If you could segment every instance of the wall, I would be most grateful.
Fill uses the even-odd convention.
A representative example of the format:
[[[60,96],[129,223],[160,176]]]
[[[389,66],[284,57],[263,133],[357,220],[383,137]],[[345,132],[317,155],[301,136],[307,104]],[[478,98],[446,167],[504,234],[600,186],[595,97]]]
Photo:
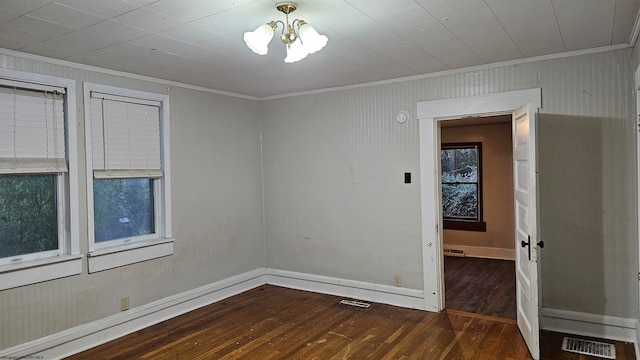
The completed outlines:
[[[514,249],[514,205],[512,151],[510,115],[506,123],[470,126],[441,127],[441,143],[470,142],[482,142],[482,178],[483,218],[486,223],[486,232],[451,230],[443,230],[443,241],[446,245],[496,248],[501,249]],[[499,257],[502,252],[495,255]]]
[[[390,285],[398,275],[404,288],[423,289],[422,277],[418,123],[415,119],[416,103],[420,101],[461,97],[532,88],[542,88],[542,108],[539,115],[539,153],[540,237],[546,244],[541,260],[542,307],[631,318],[635,318],[638,312],[635,183],[635,153],[631,48],[570,57],[491,67],[398,82],[264,101],[263,106],[263,141],[267,267]],[[414,118],[402,126],[394,118],[400,110],[408,110]],[[413,184],[403,184],[403,172],[413,172]]]
[[[121,296],[129,295],[132,308],[264,266],[265,251],[262,221],[262,191],[260,141],[260,105],[257,101],[234,98],[157,83],[8,56],[0,54],[0,67],[68,78],[77,80],[78,144],[84,144],[84,132],[82,100],[82,81],[170,95],[173,234],[175,238],[175,253],[170,256],[88,275],[85,261],[82,275],[0,291],[0,350],[117,313]],[[87,253],[85,160],[84,149],[80,149],[80,175],[81,251]]]

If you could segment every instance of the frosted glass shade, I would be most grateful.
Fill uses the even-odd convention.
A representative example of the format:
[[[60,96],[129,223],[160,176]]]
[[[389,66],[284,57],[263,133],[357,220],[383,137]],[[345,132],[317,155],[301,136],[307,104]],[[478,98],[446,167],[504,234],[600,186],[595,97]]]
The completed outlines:
[[[301,41],[299,37],[289,46],[287,46],[287,57],[283,60],[287,63],[291,63],[304,59],[309,53],[305,46],[304,47]]]
[[[263,24],[256,29],[252,32],[244,32],[244,40],[248,47],[255,53],[260,55],[264,55],[268,53],[268,45],[274,35],[274,29],[268,24]]]
[[[304,23],[298,28],[299,33],[299,37],[304,45],[309,54],[315,53],[317,51],[323,48],[328,42],[328,38],[324,35],[320,35],[313,27],[306,23]]]

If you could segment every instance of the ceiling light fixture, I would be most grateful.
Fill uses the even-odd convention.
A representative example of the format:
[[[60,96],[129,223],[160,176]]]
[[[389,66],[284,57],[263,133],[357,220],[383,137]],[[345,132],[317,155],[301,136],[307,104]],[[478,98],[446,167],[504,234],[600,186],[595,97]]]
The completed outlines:
[[[298,7],[297,3],[290,1],[285,1],[276,3],[276,9],[285,14],[286,18],[286,23],[279,20],[270,22],[262,25],[252,32],[246,32],[244,35],[244,40],[249,48],[257,54],[264,55],[268,53],[268,45],[272,39],[279,22],[283,27],[280,37],[281,41],[286,47],[287,55],[284,61],[288,63],[296,62],[321,49],[327,44],[328,39],[325,35],[321,35],[310,25],[302,20],[296,19],[290,24],[288,19],[288,15],[295,11]]]

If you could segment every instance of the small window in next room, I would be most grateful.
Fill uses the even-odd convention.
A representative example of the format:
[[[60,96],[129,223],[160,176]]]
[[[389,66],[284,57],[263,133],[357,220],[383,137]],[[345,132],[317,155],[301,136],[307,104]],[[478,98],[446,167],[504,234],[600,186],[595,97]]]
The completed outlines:
[[[475,231],[486,231],[486,224],[483,220],[482,213],[482,143],[470,143],[446,143],[441,145],[441,169],[443,218],[445,229]]]

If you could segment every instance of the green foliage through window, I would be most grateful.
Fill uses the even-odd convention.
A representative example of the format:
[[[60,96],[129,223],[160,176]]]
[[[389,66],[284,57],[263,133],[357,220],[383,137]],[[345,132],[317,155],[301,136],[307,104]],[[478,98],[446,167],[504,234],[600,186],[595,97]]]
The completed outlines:
[[[153,179],[143,178],[145,179],[104,179],[94,180],[93,188],[94,192],[94,234],[96,243],[106,241],[151,234],[154,232]]]
[[[10,257],[58,249],[57,211],[56,202],[56,189],[55,174],[34,174],[32,175],[0,175],[0,258]]]

